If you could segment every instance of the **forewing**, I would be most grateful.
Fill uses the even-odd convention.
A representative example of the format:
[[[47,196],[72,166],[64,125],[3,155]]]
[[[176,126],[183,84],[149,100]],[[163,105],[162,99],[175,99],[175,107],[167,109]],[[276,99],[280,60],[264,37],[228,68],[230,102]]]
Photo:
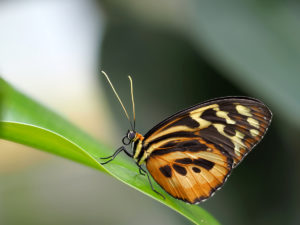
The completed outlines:
[[[221,152],[234,160],[233,166],[236,166],[243,158],[263,137],[270,123],[272,116],[271,111],[260,101],[255,99],[242,97],[227,97],[213,100],[197,105],[176,114],[165,120],[149,131],[145,136],[144,147],[150,153],[163,144],[172,140],[183,137],[200,137],[207,142],[216,146]]]

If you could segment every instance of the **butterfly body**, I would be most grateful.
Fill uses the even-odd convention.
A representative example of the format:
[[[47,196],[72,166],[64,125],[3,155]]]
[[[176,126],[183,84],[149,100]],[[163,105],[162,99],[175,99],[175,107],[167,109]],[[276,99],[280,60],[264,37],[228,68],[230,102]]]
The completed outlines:
[[[176,198],[192,204],[198,203],[208,198],[223,185],[230,173],[263,137],[270,123],[272,115],[269,109],[260,101],[252,98],[244,97],[227,97],[212,100],[193,106],[177,113],[158,124],[147,133],[144,136],[134,131],[127,137],[133,144],[133,151],[132,158],[136,161],[139,166],[145,163],[148,171],[159,185],[167,192],[171,195]]]

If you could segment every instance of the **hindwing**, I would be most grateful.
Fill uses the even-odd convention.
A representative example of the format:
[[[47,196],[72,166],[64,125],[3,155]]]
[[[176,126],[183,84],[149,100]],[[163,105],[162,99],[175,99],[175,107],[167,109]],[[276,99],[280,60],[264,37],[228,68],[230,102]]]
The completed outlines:
[[[179,112],[160,123],[148,132],[145,136],[143,147],[148,156],[146,163],[147,168],[155,180],[170,194],[176,198],[181,199],[190,203],[196,203],[207,198],[224,183],[232,168],[236,166],[244,157],[263,137],[270,123],[272,115],[269,109],[261,102],[255,99],[243,97],[228,97],[208,101]]]
[[[169,142],[154,151],[148,159],[146,165],[148,170],[155,180],[170,194],[174,197],[190,203],[197,203],[207,198],[224,183],[232,168],[232,159],[226,156],[218,149],[213,145],[206,142],[200,138],[179,138],[178,140]]]

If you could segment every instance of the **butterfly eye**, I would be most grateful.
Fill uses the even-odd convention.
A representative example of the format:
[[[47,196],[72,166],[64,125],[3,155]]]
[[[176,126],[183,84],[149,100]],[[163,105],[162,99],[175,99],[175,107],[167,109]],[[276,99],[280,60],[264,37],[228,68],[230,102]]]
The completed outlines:
[[[129,131],[127,135],[127,136],[129,140],[133,140],[135,138],[136,134],[134,131]]]

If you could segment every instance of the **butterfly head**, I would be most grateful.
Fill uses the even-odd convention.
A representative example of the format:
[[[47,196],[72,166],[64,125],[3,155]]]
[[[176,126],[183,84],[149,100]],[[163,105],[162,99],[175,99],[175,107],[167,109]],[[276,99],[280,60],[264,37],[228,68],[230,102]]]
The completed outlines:
[[[136,132],[132,130],[128,130],[126,135],[123,137],[122,141],[124,145],[128,145],[135,141],[136,139],[137,134]]]

